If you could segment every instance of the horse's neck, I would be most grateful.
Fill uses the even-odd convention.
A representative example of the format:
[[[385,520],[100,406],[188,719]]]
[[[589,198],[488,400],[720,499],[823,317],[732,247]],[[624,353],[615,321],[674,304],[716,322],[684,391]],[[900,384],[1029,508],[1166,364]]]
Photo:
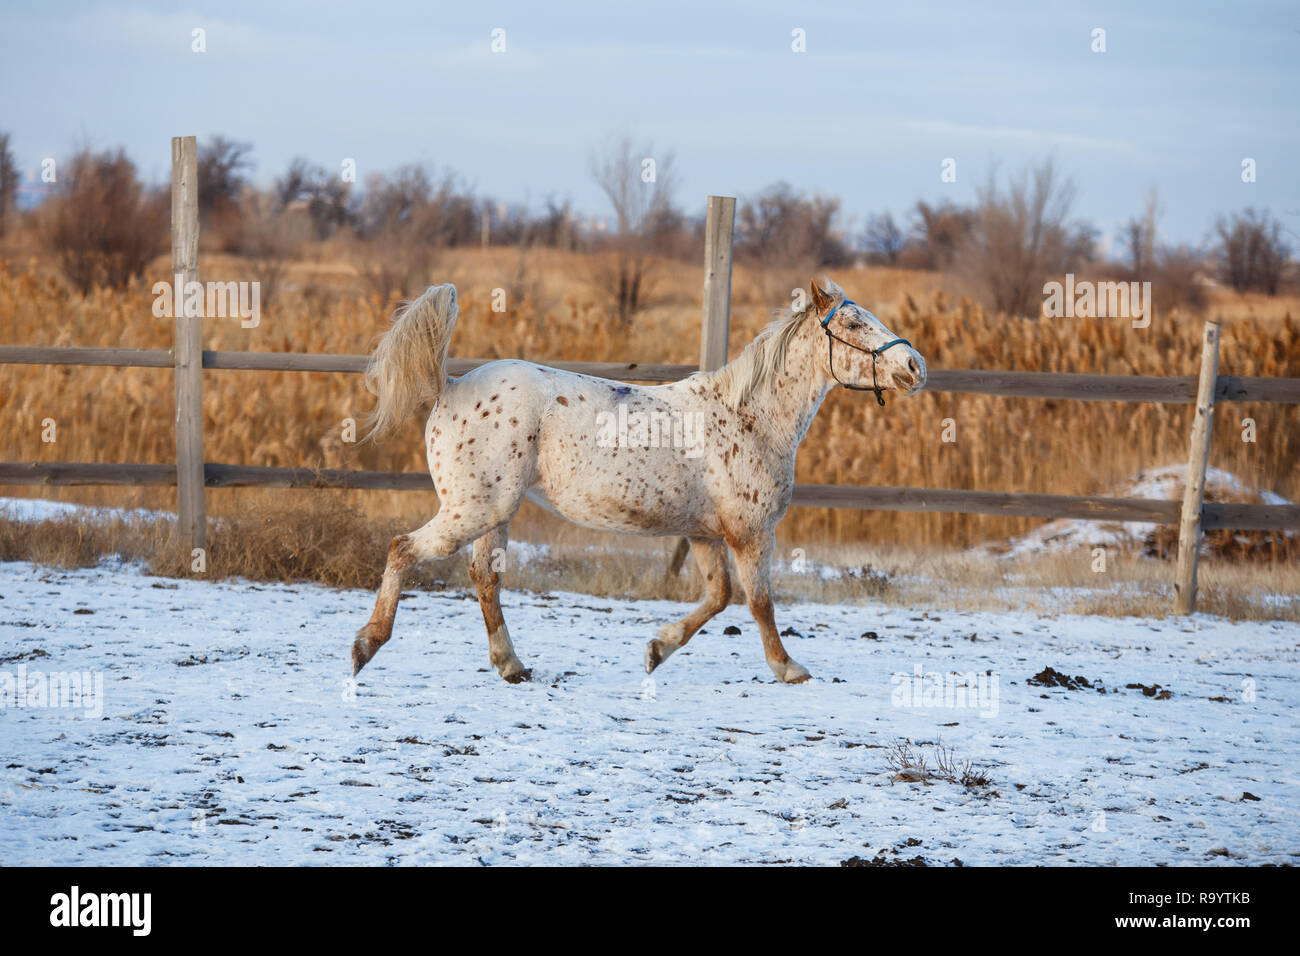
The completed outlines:
[[[751,411],[766,422],[768,433],[764,436],[773,448],[792,457],[809,428],[816,414],[834,382],[827,376],[818,361],[818,348],[822,347],[822,336],[815,331],[815,324],[806,324],[790,341],[783,370],[769,382],[756,389],[747,402]]]

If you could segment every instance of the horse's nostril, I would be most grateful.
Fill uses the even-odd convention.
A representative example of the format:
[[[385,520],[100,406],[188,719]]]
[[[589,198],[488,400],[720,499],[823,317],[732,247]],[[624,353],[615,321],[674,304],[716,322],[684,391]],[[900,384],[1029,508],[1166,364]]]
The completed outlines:
[[[908,369],[914,374],[919,373],[919,366],[914,358],[910,358],[908,361]]]

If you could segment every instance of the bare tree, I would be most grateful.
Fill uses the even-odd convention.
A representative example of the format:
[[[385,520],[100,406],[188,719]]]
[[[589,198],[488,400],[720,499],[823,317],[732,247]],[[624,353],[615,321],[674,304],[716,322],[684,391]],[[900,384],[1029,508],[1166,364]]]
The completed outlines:
[[[991,308],[1011,315],[1037,317],[1040,313],[1043,280],[1050,275],[1059,275],[1092,258],[1095,231],[1088,225],[1069,221],[1074,192],[1071,181],[1060,179],[1050,158],[1039,166],[1011,177],[1003,190],[992,175],[979,192],[970,231],[957,249],[953,269],[977,286]]]
[[[1158,228],[1162,212],[1156,188],[1152,187],[1146,194],[1141,214],[1130,219],[1121,230],[1120,240],[1130,279],[1152,282],[1153,301],[1157,315],[1179,308],[1192,312],[1202,312],[1208,303],[1208,297],[1200,276],[1205,257],[1200,249],[1188,246],[1170,247],[1159,243]]]
[[[1218,256],[1223,277],[1238,292],[1255,290],[1274,296],[1278,291],[1290,250],[1282,235],[1281,222],[1265,212],[1247,208],[1244,212],[1233,215],[1231,219],[1219,218],[1216,223],[1216,231],[1219,237]]]
[[[611,314],[621,322],[627,323],[648,303],[654,279],[655,254],[667,238],[680,227],[681,217],[674,205],[674,194],[677,186],[672,152],[657,154],[650,142],[635,147],[629,136],[624,135],[609,144],[602,152],[593,152],[588,160],[591,174],[611,205],[614,215],[614,228],[605,244],[606,250],[594,257],[590,283],[610,298]]]
[[[310,183],[308,195],[308,209],[319,239],[325,239],[354,219],[353,199],[350,184],[338,176],[327,176],[322,169],[319,175]]]
[[[817,268],[841,266],[851,259],[847,245],[835,227],[839,211],[839,199],[803,195],[785,182],[777,182],[767,187],[756,196],[744,198],[738,210],[735,237],[736,259],[758,266],[759,294],[763,302],[772,303],[784,299],[805,282],[809,273]]]
[[[675,157],[669,152],[657,157],[652,144],[644,143],[638,149],[626,134],[612,143],[603,153],[593,153],[589,159],[591,172],[597,184],[608,199],[614,211],[618,234],[642,234],[653,228],[658,219],[673,208],[673,194],[677,186],[673,166]]]
[[[274,196],[277,204],[282,209],[309,195],[312,184],[324,172],[317,167],[313,167],[305,158],[296,157],[291,160],[284,176],[276,178],[274,186]]]
[[[374,291],[384,298],[395,292],[404,295],[420,291],[432,281],[442,249],[479,243],[482,205],[450,172],[438,177],[426,166],[410,164],[388,173],[370,175],[357,216],[357,230],[362,242],[363,273]]]
[[[1157,227],[1161,212],[1157,190],[1153,187],[1147,194],[1141,216],[1131,219],[1125,224],[1122,235],[1126,254],[1134,276],[1139,278],[1147,275],[1155,266],[1157,250]]]
[[[276,179],[273,194],[278,208],[282,211],[300,202],[305,204],[318,239],[325,239],[353,218],[350,184],[337,177],[330,177],[323,168],[311,165],[305,158],[297,157],[292,160],[284,175]]]
[[[869,257],[876,261],[891,265],[896,264],[905,245],[906,237],[895,221],[891,213],[880,215],[874,215],[869,219],[863,238],[863,245]]]
[[[246,172],[252,168],[251,144],[232,141],[222,136],[216,136],[199,146],[197,161],[200,211],[209,213],[223,205],[233,207],[238,201],[246,180]]]
[[[846,264],[850,258],[847,247],[835,227],[840,205],[838,199],[816,196],[806,197],[784,182],[776,182],[742,205],[737,228],[736,246],[738,255],[769,266],[791,266],[805,273],[808,268],[832,267]]]
[[[199,213],[202,225],[201,235],[205,244],[212,242],[225,251],[235,252],[242,241],[242,225],[239,220],[239,201],[253,163],[250,157],[251,144],[233,141],[222,136],[216,136],[199,143],[197,160]]]
[[[975,216],[971,210],[962,209],[948,199],[934,206],[920,199],[914,208],[913,214],[912,239],[921,254],[920,266],[929,269],[946,269],[950,267],[957,250],[972,228]]]
[[[10,147],[10,133],[0,131],[0,237],[4,236],[12,226],[17,212],[17,190],[20,175],[14,155]]]
[[[438,248],[441,244],[436,221],[430,211],[433,187],[429,173],[423,166],[407,165],[387,174],[377,173],[368,177],[359,215],[359,235],[364,241],[361,247],[361,270],[372,291],[386,301],[391,294],[411,295],[431,282]]]
[[[572,249],[576,247],[576,232],[574,228],[574,215],[568,198],[561,200],[552,194],[547,197],[543,214],[533,221],[528,229],[529,242],[555,248]]]

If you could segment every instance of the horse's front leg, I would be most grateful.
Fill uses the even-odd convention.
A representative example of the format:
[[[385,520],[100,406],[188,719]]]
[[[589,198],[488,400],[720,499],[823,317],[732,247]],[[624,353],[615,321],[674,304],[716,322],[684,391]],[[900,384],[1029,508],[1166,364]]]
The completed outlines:
[[[784,647],[775,623],[770,591],[770,567],[775,537],[769,532],[734,547],[739,578],[745,591],[750,611],[759,628],[768,664],[778,679],[786,683],[800,683],[809,679],[809,672],[789,656]]]

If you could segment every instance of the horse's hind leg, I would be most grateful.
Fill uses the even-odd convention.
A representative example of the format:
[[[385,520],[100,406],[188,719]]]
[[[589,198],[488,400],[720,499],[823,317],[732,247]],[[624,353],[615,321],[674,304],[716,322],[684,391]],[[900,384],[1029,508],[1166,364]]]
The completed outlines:
[[[516,683],[529,679],[530,674],[517,657],[506,626],[499,601],[501,578],[498,570],[505,555],[507,540],[507,526],[503,524],[475,540],[469,574],[476,588],[488,635],[490,661],[507,682]]]
[[[731,590],[725,545],[718,539],[692,538],[691,543],[694,560],[704,584],[704,594],[701,604],[683,619],[663,627],[658,633],[658,637],[647,644],[645,655],[646,673],[652,673],[666,658],[686,644],[690,639],[706,622],[726,608],[730,600]]]
[[[444,509],[417,531],[392,539],[374,610],[368,623],[358,632],[352,648],[353,674],[357,673],[391,637],[403,580],[412,564],[428,559],[449,557],[467,542],[476,538],[499,522],[499,517],[450,514]]]

